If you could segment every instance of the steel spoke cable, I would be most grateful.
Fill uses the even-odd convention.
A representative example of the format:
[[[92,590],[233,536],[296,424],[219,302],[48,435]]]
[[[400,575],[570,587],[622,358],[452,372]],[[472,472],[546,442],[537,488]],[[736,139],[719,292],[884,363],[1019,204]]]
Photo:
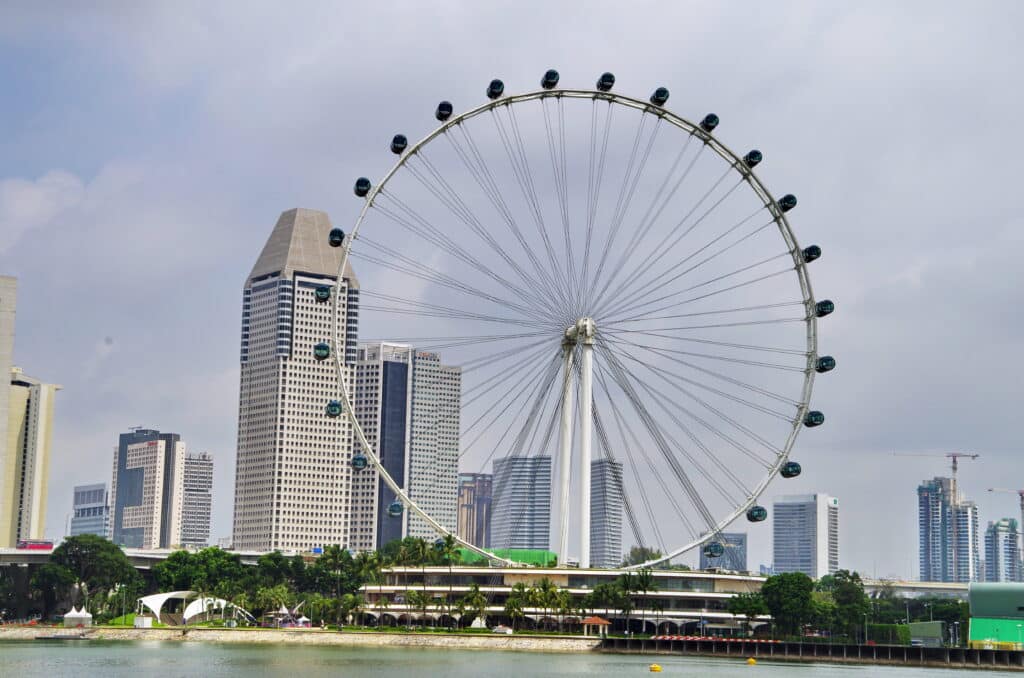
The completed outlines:
[[[493,375],[476,383],[472,386],[463,390],[462,394],[462,398],[477,397],[477,391],[495,381],[500,382],[504,380],[510,379],[520,372],[504,369],[497,372]],[[495,357],[496,364],[514,357],[521,357],[523,364],[534,364],[534,361],[539,360],[551,350],[547,347],[542,346],[525,356],[514,354],[509,354],[502,357]]]
[[[787,348],[735,343],[681,336],[662,334],[639,329],[601,329],[603,334],[635,334],[695,343],[719,346],[731,348],[802,356],[807,357],[808,353],[804,350],[796,350]]]
[[[557,103],[559,109],[557,138],[553,129],[554,125],[549,114],[548,107],[546,103],[547,99],[540,99],[544,122],[545,132],[559,206],[559,214],[562,226],[564,245],[564,254],[567,264],[567,275],[570,289],[574,292],[580,288],[577,281],[571,241],[570,228],[566,168],[564,156],[565,149],[563,124],[564,120],[561,104],[561,98],[558,98]],[[577,299],[573,299],[573,312],[579,312]]]
[[[641,529],[633,510],[632,501],[629,494],[625,491],[623,475],[612,473],[612,478],[623,502],[624,510],[632,534],[636,543],[641,545],[645,543]],[[614,453],[598,404],[595,401],[593,409],[594,430],[597,436],[598,444],[602,459],[608,460],[621,465]]]
[[[607,104],[600,155],[595,169],[594,159],[597,136],[596,122],[597,118],[597,98],[592,100],[591,141],[588,169],[588,191],[586,221],[586,237],[583,262],[583,269],[581,277],[585,303],[589,303],[587,293],[590,288],[588,275],[594,227],[596,221],[599,204],[600,188],[602,183],[607,153],[607,148],[610,132],[612,115],[614,108],[609,100]]]
[[[475,320],[482,322],[497,323],[508,325],[552,331],[552,325],[543,322],[489,315],[446,307],[404,300],[389,302],[385,299],[385,303],[371,304],[361,304],[361,310],[372,310],[403,315],[414,315],[424,317]]]
[[[611,320],[603,320],[602,327],[609,327],[618,326],[625,323],[637,323],[668,319],[690,318],[765,310],[787,308],[797,306],[806,307],[806,303],[802,300],[740,307],[669,315],[665,316],[638,316],[630,318]]]
[[[632,341],[628,337],[624,338],[614,337],[604,333],[602,339],[610,344],[623,344],[631,348],[650,349],[656,349],[664,352],[737,364],[749,366],[762,367],[771,369],[801,373],[806,371],[806,366],[795,366],[744,359],[721,355],[687,351],[653,346],[642,344]]]

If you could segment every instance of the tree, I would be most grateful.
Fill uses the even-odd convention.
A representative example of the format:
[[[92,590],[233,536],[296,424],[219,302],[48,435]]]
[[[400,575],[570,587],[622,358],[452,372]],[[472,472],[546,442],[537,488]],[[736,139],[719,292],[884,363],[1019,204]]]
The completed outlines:
[[[141,578],[120,548],[104,538],[96,535],[86,534],[68,538],[51,553],[50,562],[65,568],[75,577],[76,586],[87,595],[91,595],[94,603],[102,603],[106,598],[106,594],[119,585],[129,585],[134,588],[141,586]]]
[[[48,619],[60,603],[66,601],[76,581],[75,575],[65,567],[52,563],[46,563],[36,569],[31,578],[32,589],[38,593],[42,605],[41,614],[43,619]]]
[[[506,600],[505,611],[512,621],[514,631],[517,626],[517,621],[525,617],[525,609],[529,600],[529,589],[524,582],[518,582],[512,588]]]
[[[636,575],[627,571],[622,574],[617,578],[616,583],[619,593],[615,607],[624,613],[626,630],[629,630],[630,615],[634,607],[634,602],[631,595],[637,590],[636,583]]]
[[[749,630],[754,619],[758,616],[768,614],[768,608],[762,595],[758,592],[740,593],[730,599],[727,608],[728,612],[737,616],[742,616],[746,618],[745,624],[747,629]]]
[[[466,595],[461,599],[462,609],[472,612],[476,618],[481,619],[482,623],[486,626],[486,610],[488,602],[487,596],[479,590],[479,584],[472,583]]]
[[[421,591],[417,590],[409,590],[406,594],[406,602],[408,606],[419,613],[419,617],[421,620],[425,617],[426,611],[429,601],[428,597]]]
[[[838,570],[834,576],[834,584],[832,594],[836,607],[836,619],[837,625],[849,638],[856,638],[859,629],[863,628],[870,607],[859,573],[846,570]]]
[[[633,586],[635,591],[640,594],[641,606],[642,629],[646,633],[645,616],[647,601],[647,593],[658,591],[652,572],[649,568],[640,568],[633,579]]]
[[[659,558],[663,555],[660,551],[651,547],[643,546],[632,546],[622,565],[625,567],[637,565]]]
[[[813,581],[806,575],[800,572],[778,574],[768,578],[762,587],[762,595],[776,626],[783,635],[798,635],[804,625],[812,618],[813,612],[811,593],[814,587]]]

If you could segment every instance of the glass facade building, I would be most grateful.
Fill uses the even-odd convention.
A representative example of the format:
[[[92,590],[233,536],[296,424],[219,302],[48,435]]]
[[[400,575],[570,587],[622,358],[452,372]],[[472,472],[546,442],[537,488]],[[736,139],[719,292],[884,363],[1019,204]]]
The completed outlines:
[[[73,514],[70,525],[70,537],[85,534],[92,534],[109,538],[109,522],[110,510],[108,499],[107,485],[103,483],[75,486],[73,490]]]

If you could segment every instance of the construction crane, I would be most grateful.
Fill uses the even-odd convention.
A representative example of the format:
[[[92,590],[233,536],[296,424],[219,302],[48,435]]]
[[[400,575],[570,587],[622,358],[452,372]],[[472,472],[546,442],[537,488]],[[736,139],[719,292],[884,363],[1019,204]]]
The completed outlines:
[[[1021,515],[1021,526],[1024,526],[1024,489],[1015,490],[1003,488],[988,488],[988,492],[1017,494],[1019,496]],[[1020,526],[1018,529],[1022,529]]]

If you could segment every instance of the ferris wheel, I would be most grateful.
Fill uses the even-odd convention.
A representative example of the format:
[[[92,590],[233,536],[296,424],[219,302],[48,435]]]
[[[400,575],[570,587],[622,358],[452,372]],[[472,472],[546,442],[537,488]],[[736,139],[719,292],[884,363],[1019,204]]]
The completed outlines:
[[[556,71],[548,70],[536,90],[508,96],[500,79],[489,82],[484,103],[460,112],[445,100],[434,111],[438,126],[415,143],[397,133],[389,143],[396,162],[377,183],[359,177],[353,191],[366,201],[347,238],[340,228],[330,232],[330,245],[344,248],[334,302],[336,311],[347,264],[360,272],[360,331],[439,354],[445,363],[461,367],[459,470],[487,472],[500,460],[542,459],[551,469],[551,541],[562,564],[575,554],[583,567],[590,566],[595,463],[603,461],[601,503],[613,497],[622,516],[624,540],[661,553],[641,566],[655,565],[699,546],[711,558],[724,554],[721,532],[738,518],[761,523],[768,515],[757,499],[776,476],[797,477],[802,467],[789,456],[800,429],[822,425],[825,415],[809,407],[815,375],[834,369],[835,359],[817,354],[817,321],[835,310],[832,301],[814,299],[807,266],[822,255],[819,246],[800,247],[786,217],[798,202],[791,193],[775,198],[753,171],[766,159],[758,149],[736,154],[718,139],[719,117],[711,112],[695,124],[667,109],[669,90],[660,86],[645,100],[617,93],[613,74],[601,74],[593,89],[562,88]],[[412,514],[441,534],[454,534],[455,526],[438,521],[384,466],[353,405],[344,352],[322,343],[314,349],[317,359],[333,357],[340,385],[338,399],[327,405],[327,415],[349,417],[360,452],[351,461],[357,474],[371,465],[394,494],[390,515]],[[501,543],[479,544],[457,539],[466,548],[493,559]],[[333,347],[345,347],[346,336],[334,312]]]

